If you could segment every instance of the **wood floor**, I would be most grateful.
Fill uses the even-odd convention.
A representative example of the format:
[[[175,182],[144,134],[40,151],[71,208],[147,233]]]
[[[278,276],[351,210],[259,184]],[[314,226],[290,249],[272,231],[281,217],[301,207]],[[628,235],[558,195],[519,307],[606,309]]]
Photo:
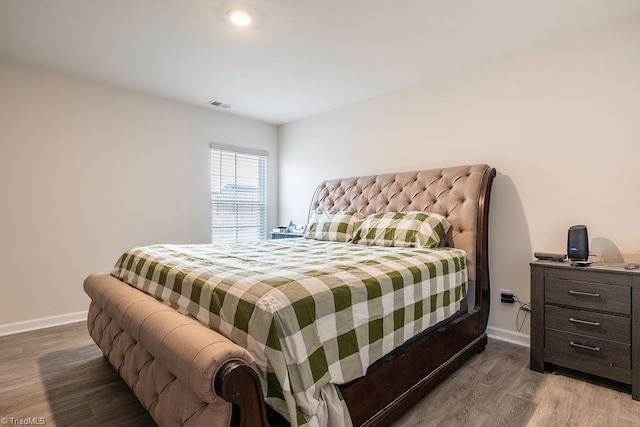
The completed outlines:
[[[640,426],[640,403],[632,400],[628,386],[587,377],[568,370],[542,374],[528,370],[529,349],[491,339],[485,351],[475,356],[396,423],[393,427],[433,426]],[[32,421],[45,421],[47,426],[154,426],[153,422],[124,383],[119,378],[90,338],[83,323],[0,337],[0,424],[17,425],[27,417]]]

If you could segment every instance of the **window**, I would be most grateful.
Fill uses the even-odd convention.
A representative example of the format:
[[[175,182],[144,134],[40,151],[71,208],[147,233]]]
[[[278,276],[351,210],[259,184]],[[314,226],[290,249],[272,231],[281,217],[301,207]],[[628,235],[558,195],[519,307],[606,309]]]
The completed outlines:
[[[266,197],[266,168],[267,152],[232,147],[228,147],[212,144],[211,149],[211,227],[212,243],[235,243],[245,241],[266,239],[266,214],[267,210]]]

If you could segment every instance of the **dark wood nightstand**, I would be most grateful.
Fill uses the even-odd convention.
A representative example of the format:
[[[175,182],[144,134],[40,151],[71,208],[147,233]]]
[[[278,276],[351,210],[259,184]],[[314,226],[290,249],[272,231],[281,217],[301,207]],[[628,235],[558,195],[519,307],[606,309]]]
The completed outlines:
[[[283,232],[273,232],[271,233],[272,239],[298,238],[302,238],[304,234],[303,233]]]
[[[531,263],[531,325],[530,368],[535,371],[544,372],[546,362],[611,379],[632,385],[632,399],[640,401],[640,270],[624,270],[624,264],[601,264],[595,263],[588,267],[572,267],[566,262],[538,261]]]

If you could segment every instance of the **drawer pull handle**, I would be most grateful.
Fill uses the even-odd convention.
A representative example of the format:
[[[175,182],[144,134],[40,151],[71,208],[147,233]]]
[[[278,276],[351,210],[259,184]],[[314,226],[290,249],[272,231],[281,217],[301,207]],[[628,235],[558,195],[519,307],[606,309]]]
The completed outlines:
[[[584,320],[572,318],[568,318],[570,322],[582,324],[594,326],[600,326],[600,322],[595,322]]]
[[[573,295],[582,296],[596,297],[600,297],[600,294],[598,293],[583,292],[577,291],[569,290],[569,294]]]
[[[572,341],[571,342],[570,340],[569,345],[575,347],[592,351],[596,352],[600,352],[600,347],[595,347],[579,344]]]

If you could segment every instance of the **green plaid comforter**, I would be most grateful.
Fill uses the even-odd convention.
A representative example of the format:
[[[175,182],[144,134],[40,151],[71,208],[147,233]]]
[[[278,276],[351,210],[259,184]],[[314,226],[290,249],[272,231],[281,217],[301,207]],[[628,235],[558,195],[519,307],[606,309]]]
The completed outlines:
[[[467,291],[465,253],[458,249],[381,247],[301,239],[280,239],[229,246],[205,245],[161,245],[135,248],[123,254],[112,271],[112,275],[210,326],[246,349],[253,355],[259,370],[267,403],[290,420],[293,425],[351,425],[349,415],[336,384],[342,384],[364,375],[368,366],[414,336],[456,312]]]

